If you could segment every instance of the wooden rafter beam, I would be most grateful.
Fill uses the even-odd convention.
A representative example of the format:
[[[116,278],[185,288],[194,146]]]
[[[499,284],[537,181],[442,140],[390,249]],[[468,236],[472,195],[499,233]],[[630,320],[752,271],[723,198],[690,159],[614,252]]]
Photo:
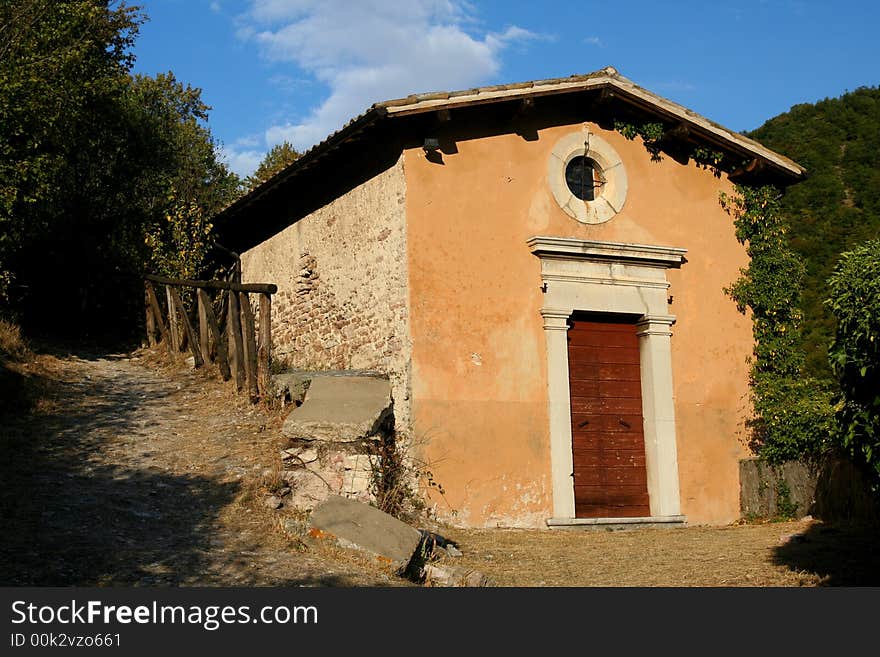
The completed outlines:
[[[671,143],[687,141],[691,135],[691,131],[688,125],[684,123],[680,123],[667,129],[663,133],[661,141],[665,143]]]
[[[768,168],[764,160],[759,158],[753,158],[743,165],[737,168],[729,174],[729,178],[734,181],[764,174]]]

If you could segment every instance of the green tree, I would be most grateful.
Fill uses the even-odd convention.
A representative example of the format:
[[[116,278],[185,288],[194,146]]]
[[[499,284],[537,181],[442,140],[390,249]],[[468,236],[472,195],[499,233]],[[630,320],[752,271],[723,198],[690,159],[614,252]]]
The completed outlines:
[[[841,445],[857,462],[868,466],[880,479],[880,238],[865,243],[853,250],[842,254],[839,263],[829,281],[830,296],[826,303],[828,308],[837,321],[836,335],[829,351],[831,363],[840,385],[840,398],[837,406]]]
[[[44,327],[81,328],[84,320],[111,333],[121,326],[135,329],[140,312],[139,276],[148,268],[172,275],[197,273],[211,242],[209,218],[239,194],[240,182],[219,160],[206,122],[209,108],[201,99],[200,91],[177,81],[172,73],[150,77],[130,75],[131,48],[143,17],[135,8],[103,0],[26,0],[0,4],[0,194],[0,267],[7,281],[15,278],[18,306],[25,322]]]
[[[254,173],[246,179],[246,186],[249,191],[254,189],[274,176],[286,168],[300,157],[301,155],[289,142],[285,141],[269,150]]]
[[[48,233],[67,208],[66,198],[71,184],[83,163],[82,151],[93,138],[90,129],[123,89],[132,60],[129,51],[143,18],[136,9],[113,3],[77,0],[23,0],[0,3],[0,299],[4,298],[15,267],[11,260],[22,244],[36,236]]]
[[[149,247],[148,260],[151,270],[171,276],[194,277],[199,274],[213,239],[209,219],[240,194],[241,181],[218,158],[216,144],[206,125],[209,108],[201,99],[200,90],[179,83],[171,72],[154,77],[135,76],[129,85],[125,114],[134,133],[128,141],[129,155],[134,161],[138,171],[134,179],[139,188],[135,197],[137,205],[130,211],[141,217],[145,244]]]
[[[791,229],[788,235],[789,243],[805,263],[803,303],[804,321],[803,329],[807,373],[833,382],[834,377],[829,366],[827,348],[835,333],[835,319],[824,301],[829,295],[828,280],[841,253],[880,234],[880,87],[865,87],[838,97],[792,107],[790,111],[771,119],[749,135],[764,144],[794,159],[808,169],[808,179],[787,189],[781,208]]]

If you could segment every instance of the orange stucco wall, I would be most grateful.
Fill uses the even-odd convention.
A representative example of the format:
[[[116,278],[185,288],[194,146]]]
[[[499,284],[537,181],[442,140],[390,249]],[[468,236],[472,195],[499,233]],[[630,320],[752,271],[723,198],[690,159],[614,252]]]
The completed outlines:
[[[458,524],[476,526],[541,526],[552,513],[546,346],[540,311],[542,303],[540,263],[525,244],[529,237],[539,235],[683,247],[688,249],[686,265],[668,272],[677,324],[673,327],[672,357],[682,511],[691,523],[726,523],[739,516],[738,459],[745,455],[743,423],[748,411],[747,358],[751,351],[751,326],[722,291],[746,263],[744,249],[736,242],[731,218],[719,208],[718,194],[732,185],[691,163],[685,166],[668,157],[653,163],[641,144],[592,123],[537,129],[537,139],[513,134],[476,137],[456,142],[456,152],[443,155],[443,164],[428,161],[420,148],[404,152],[407,201],[413,429],[423,457],[446,496],[435,496],[436,513]],[[604,225],[582,225],[564,213],[554,201],[547,183],[547,161],[557,140],[585,125],[612,144],[627,170],[629,189],[624,210]]]

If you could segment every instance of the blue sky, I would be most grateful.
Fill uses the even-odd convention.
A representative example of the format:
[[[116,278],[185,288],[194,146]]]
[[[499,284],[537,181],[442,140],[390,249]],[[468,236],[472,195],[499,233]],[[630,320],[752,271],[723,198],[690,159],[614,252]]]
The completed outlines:
[[[203,99],[213,107],[209,124],[230,166],[242,176],[251,173],[269,147],[286,139],[303,151],[375,102],[424,91],[456,89],[586,73],[610,64],[636,83],[738,131],[753,129],[795,104],[838,96],[846,91],[880,84],[880,2],[869,0],[832,2],[812,0],[603,1],[529,2],[429,0],[137,0],[148,17],[136,45],[136,72],[150,74],[172,70],[179,79],[202,89]]]

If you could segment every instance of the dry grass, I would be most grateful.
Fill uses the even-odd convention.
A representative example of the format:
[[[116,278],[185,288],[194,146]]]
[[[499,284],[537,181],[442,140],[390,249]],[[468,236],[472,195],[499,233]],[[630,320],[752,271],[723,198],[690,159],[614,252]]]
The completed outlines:
[[[0,319],[0,358],[4,357],[18,361],[25,360],[30,354],[27,344],[21,334],[20,327],[16,324],[4,319]]]
[[[9,411],[26,409],[39,394],[35,395],[33,381],[27,371],[35,358],[22,336],[18,325],[5,319],[0,319],[0,414]]]
[[[459,543],[464,553],[459,565],[482,571],[499,586],[719,587],[759,586],[780,587],[843,585],[876,585],[880,580],[880,563],[875,546],[876,531],[869,528],[834,528],[806,519],[791,522],[671,529],[648,529],[624,531],[559,531],[491,529],[481,530],[448,529],[445,535]]]
[[[459,543],[464,556],[449,564],[486,573],[498,586],[553,587],[608,586],[621,587],[785,587],[878,584],[880,570],[871,530],[835,529],[810,520],[779,523],[739,524],[723,527],[689,527],[681,529],[649,529],[633,531],[569,531],[438,528],[439,533]],[[289,409],[251,406],[228,385],[212,381],[198,405],[210,414],[260,417],[259,425],[244,434],[253,437],[246,441],[219,442],[207,434],[198,449],[210,460],[227,457],[260,465],[259,476],[242,480],[243,486],[235,502],[224,510],[221,522],[232,528],[256,521],[264,528],[260,539],[275,549],[299,550],[319,554],[348,569],[368,574],[375,580],[390,576],[385,566],[369,556],[323,543],[304,548],[282,530],[284,520],[292,517],[289,510],[272,511],[263,504],[266,495],[276,492],[279,482],[280,427]],[[178,363],[153,363],[173,378],[207,376],[198,372],[181,373]],[[198,439],[201,428],[190,431],[188,440]],[[402,579],[389,578],[389,583],[406,584]]]

